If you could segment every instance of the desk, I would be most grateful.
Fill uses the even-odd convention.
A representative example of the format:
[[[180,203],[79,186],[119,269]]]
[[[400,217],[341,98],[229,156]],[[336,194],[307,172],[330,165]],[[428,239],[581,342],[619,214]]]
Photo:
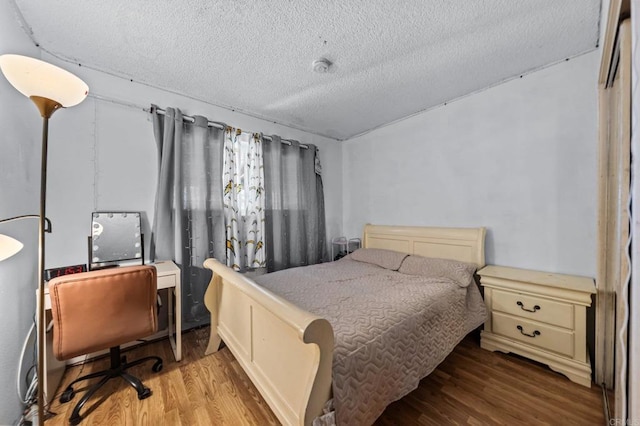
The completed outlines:
[[[181,351],[181,320],[182,316],[181,295],[181,278],[180,269],[171,261],[161,261],[153,264],[157,271],[157,290],[168,289],[168,329],[152,335],[148,339],[153,339],[163,337],[168,334],[173,353],[176,361],[180,361],[182,356]],[[44,380],[45,401],[50,402],[54,396],[66,367],[67,362],[57,360],[53,354],[53,332],[48,329],[46,334],[45,345],[44,369],[45,373]],[[48,286],[45,284],[45,316],[48,325],[51,320],[51,304]],[[68,360],[69,364],[74,364],[107,352],[103,351],[75,358]],[[133,346],[139,342],[132,342],[121,347]]]

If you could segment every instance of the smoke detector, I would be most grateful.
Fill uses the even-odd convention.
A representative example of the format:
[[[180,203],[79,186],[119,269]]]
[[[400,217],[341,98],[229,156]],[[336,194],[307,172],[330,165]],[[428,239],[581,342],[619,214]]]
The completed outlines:
[[[332,64],[328,59],[324,58],[319,58],[321,59],[316,60],[312,63],[313,71],[317,73],[327,73]]]

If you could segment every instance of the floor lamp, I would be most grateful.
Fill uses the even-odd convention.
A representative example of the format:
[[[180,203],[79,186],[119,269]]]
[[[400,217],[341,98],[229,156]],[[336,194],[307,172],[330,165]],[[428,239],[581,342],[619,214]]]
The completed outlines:
[[[19,241],[9,236],[0,233],[0,262],[9,258],[18,253],[23,248],[23,244]],[[41,217],[38,215],[24,215],[0,220],[0,224],[6,223],[18,220],[31,218],[35,219],[39,219]],[[48,218],[45,218],[46,225],[45,232],[50,233],[51,231],[51,223]]]
[[[22,243],[6,235],[0,234],[0,262],[18,253],[22,249],[23,245]],[[4,220],[0,222],[0,223],[4,223]]]
[[[44,410],[44,340],[46,327],[44,313],[44,268],[46,220],[46,189],[48,134],[48,120],[57,109],[77,105],[85,99],[88,93],[88,86],[82,80],[65,70],[40,60],[19,55],[5,54],[0,57],[0,69],[11,85],[24,95],[32,100],[38,109],[43,119],[41,169],[38,256],[38,318],[37,339],[38,345],[37,378],[38,420],[39,424],[43,424],[45,419]]]

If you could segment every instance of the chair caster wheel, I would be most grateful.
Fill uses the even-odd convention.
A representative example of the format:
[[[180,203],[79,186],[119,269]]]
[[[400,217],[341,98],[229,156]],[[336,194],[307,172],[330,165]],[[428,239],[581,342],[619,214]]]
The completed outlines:
[[[62,394],[59,399],[60,403],[66,403],[73,399],[75,395],[75,392],[73,388],[69,387],[62,393]]]
[[[163,368],[163,362],[161,361],[157,361],[153,364],[152,369],[152,371],[158,373],[156,372],[160,372]]]
[[[82,420],[82,417],[80,416],[76,416],[78,417],[71,417],[69,420],[69,424],[74,426],[80,424]]]
[[[138,394],[138,399],[141,400],[142,400],[149,397],[152,393],[150,389],[146,387],[144,387],[143,391],[139,393]]]

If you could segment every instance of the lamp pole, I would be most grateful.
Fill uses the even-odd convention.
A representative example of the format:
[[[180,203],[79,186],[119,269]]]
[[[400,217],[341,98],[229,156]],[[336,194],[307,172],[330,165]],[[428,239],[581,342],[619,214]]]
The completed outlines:
[[[37,382],[38,390],[37,394],[38,404],[38,420],[40,425],[44,424],[45,416],[44,405],[45,407],[44,392],[44,376],[46,372],[44,370],[44,340],[46,336],[45,312],[44,305],[45,300],[44,293],[44,275],[46,212],[47,159],[48,153],[48,127],[49,119],[56,110],[62,107],[62,105],[50,99],[38,96],[30,96],[30,98],[36,105],[43,119],[42,137],[41,171],[40,192],[40,196],[38,260],[38,325],[37,329],[38,361]]]

